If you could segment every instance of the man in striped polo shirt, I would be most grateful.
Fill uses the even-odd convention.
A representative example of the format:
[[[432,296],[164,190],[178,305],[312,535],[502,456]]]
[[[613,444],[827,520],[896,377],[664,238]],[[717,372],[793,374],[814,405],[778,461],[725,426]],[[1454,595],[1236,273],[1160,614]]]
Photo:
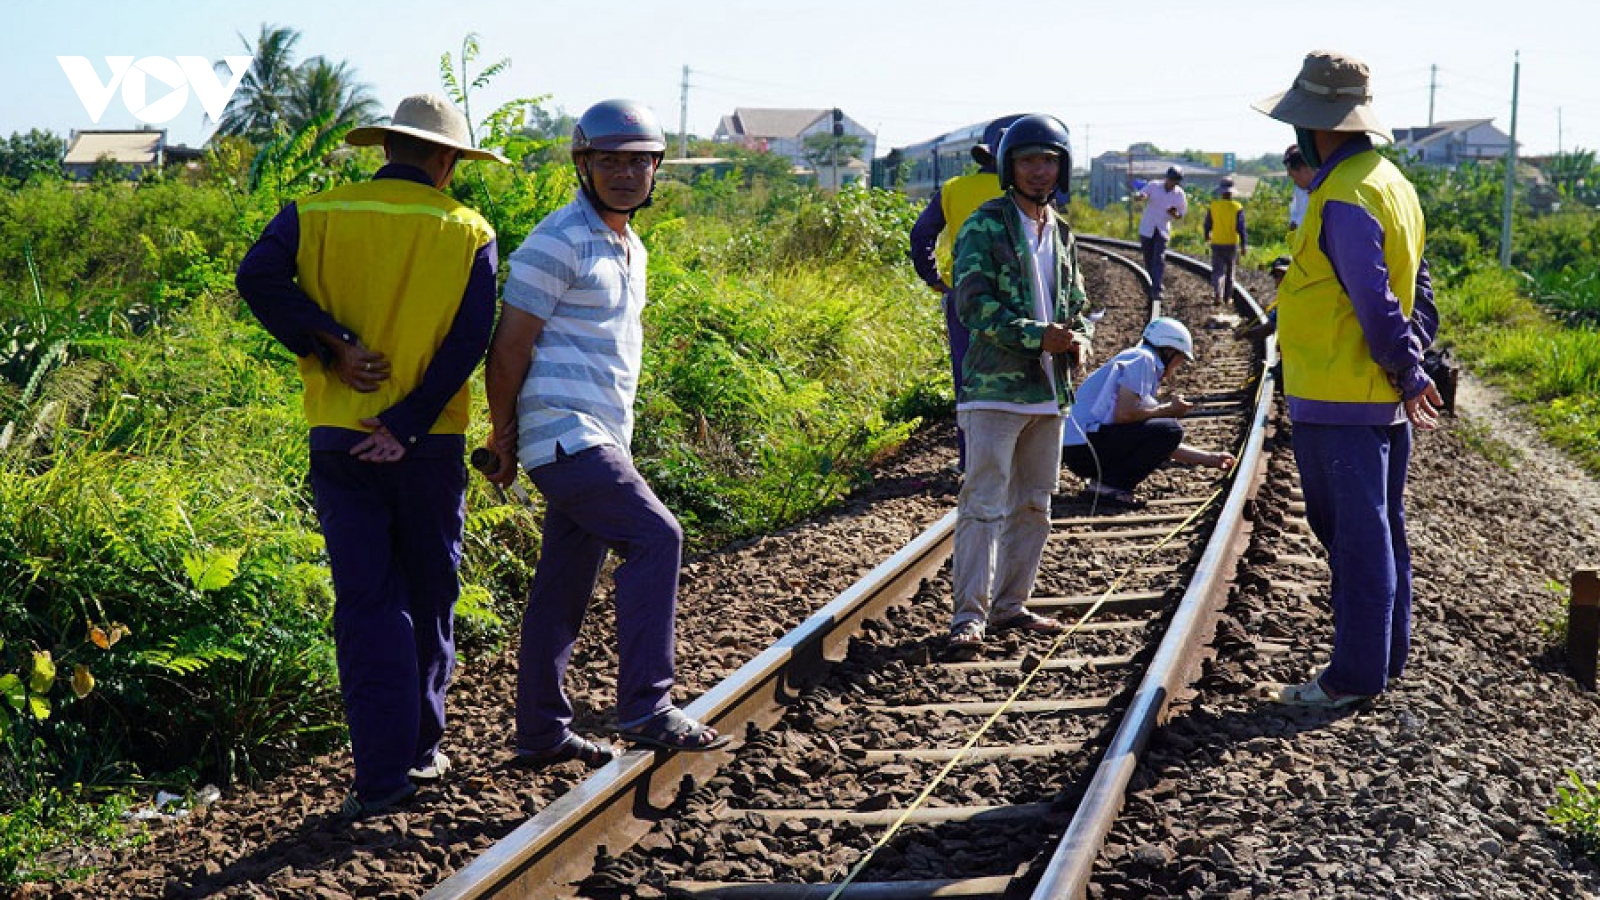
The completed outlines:
[[[236,281],[240,294],[266,329],[298,358],[310,431],[310,484],[325,539],[336,597],[333,624],[341,691],[350,732],[356,779],[340,811],[353,818],[381,812],[413,797],[416,781],[436,780],[450,767],[439,748],[445,724],[445,695],[455,663],[453,628],[465,508],[464,436],[470,408],[469,380],[488,343],[494,315],[496,248],[493,230],[479,214],[442,192],[462,159],[506,161],[497,154],[473,148],[465,117],[441,97],[420,94],[401,101],[389,125],[356,128],[345,139],[357,146],[383,144],[388,162],[369,181],[337,187],[289,205],[275,217],[241,263]]]
[[[511,256],[500,320],[492,340],[485,376],[493,429],[488,443],[501,459],[490,480],[505,487],[515,480],[519,463],[546,499],[543,543],[521,629],[516,710],[516,753],[523,764],[536,767],[572,760],[594,767],[613,759],[614,749],[571,732],[573,709],[563,689],[564,675],[608,548],[623,558],[615,573],[619,666],[617,720],[622,738],[633,743],[678,750],[707,750],[727,742],[712,729],[693,721],[674,706],[676,595],[682,543],[682,529],[636,470],[630,452],[642,352],[641,312],[646,301],[646,250],[629,224],[632,213],[649,203],[666,136],[648,107],[613,99],[586,110],[574,130],[571,150],[582,190],[574,200],[544,219]]]

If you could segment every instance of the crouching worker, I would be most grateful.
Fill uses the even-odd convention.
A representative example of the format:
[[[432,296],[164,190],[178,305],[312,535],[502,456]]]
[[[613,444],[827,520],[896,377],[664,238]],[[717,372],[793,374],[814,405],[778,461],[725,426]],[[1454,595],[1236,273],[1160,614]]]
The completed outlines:
[[[388,125],[356,128],[344,140],[355,146],[383,144],[387,161],[369,181],[337,187],[290,204],[275,217],[241,263],[237,277],[238,291],[269,333],[299,358],[309,430],[309,483],[325,541],[335,594],[333,627],[340,684],[356,775],[340,812],[351,818],[381,813],[412,798],[418,781],[437,780],[449,769],[448,759],[439,749],[445,726],[446,695],[455,661],[453,629],[465,509],[464,435],[471,406],[467,382],[488,344],[494,319],[496,247],[493,230],[482,217],[443,192],[461,160],[507,160],[472,146],[466,118],[442,98],[420,94],[401,101]]]
[[[967,463],[954,534],[952,651],[971,652],[979,648],[989,626],[1049,633],[1063,631],[1062,623],[1026,609],[1050,530],[1049,507],[1059,477],[1063,406],[1071,401],[1072,380],[1089,356],[1091,327],[1084,315],[1087,304],[1072,233],[1050,204],[1055,191],[1068,192],[1070,169],[1068,129],[1051,116],[1031,114],[1010,125],[999,143],[1000,197],[980,205],[961,228],[956,245],[954,302],[972,338],[964,360],[956,415],[967,440]]]
[[[1183,443],[1184,430],[1178,419],[1187,414],[1193,406],[1180,395],[1161,403],[1155,396],[1160,383],[1186,361],[1193,361],[1193,340],[1187,328],[1176,319],[1160,316],[1146,325],[1140,344],[1119,353],[1087,378],[1080,388],[1065,427],[1063,461],[1071,471],[1089,481],[1086,493],[1090,502],[1124,508],[1140,508],[1145,503],[1132,493],[1144,479],[1165,461],[1227,469],[1235,464],[1232,453],[1202,451]]]

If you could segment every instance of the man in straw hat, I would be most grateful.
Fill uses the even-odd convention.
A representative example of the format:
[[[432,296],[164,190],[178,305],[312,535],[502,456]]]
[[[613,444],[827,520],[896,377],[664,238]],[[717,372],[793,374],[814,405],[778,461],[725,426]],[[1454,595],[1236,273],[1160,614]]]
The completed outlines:
[[[377,814],[412,798],[417,782],[441,778],[450,762],[439,750],[444,727],[445,696],[455,662],[453,628],[464,517],[464,435],[471,405],[467,381],[487,347],[494,318],[496,252],[494,231],[480,215],[442,192],[461,159],[506,161],[496,153],[473,148],[463,115],[441,98],[419,94],[402,100],[388,125],[356,128],[345,139],[352,146],[383,145],[387,162],[370,181],[337,187],[290,204],[274,218],[239,266],[237,289],[266,329],[298,358],[310,431],[310,484],[324,534],[336,596],[333,620],[338,667],[355,768],[354,786],[340,809],[349,818]]]
[[[1347,706],[1380,693],[1405,670],[1410,641],[1411,573],[1402,502],[1414,428],[1435,428],[1441,397],[1422,366],[1424,350],[1432,343],[1438,324],[1424,251],[1424,221],[1415,191],[1399,170],[1374,150],[1369,135],[1390,138],[1373,113],[1367,65],[1335,52],[1308,53],[1291,89],[1255,104],[1255,108],[1294,127],[1300,153],[1316,172],[1304,221],[1291,237],[1292,262],[1278,292],[1277,323],[1294,450],[1310,524],[1329,554],[1335,629],[1331,662],[1307,682],[1276,688],[1274,698],[1286,704],[1327,708]]]
[[[983,203],[1002,194],[994,154],[1007,127],[1022,115],[1008,115],[993,120],[985,127],[981,141],[971,148],[971,155],[979,167],[978,171],[952,177],[936,189],[910,231],[910,256],[917,273],[928,286],[940,294],[945,316],[954,390],[959,393],[963,361],[970,337],[951,300],[953,252],[958,232],[971,214]],[[960,466],[965,469],[966,450],[964,433],[957,427]]]

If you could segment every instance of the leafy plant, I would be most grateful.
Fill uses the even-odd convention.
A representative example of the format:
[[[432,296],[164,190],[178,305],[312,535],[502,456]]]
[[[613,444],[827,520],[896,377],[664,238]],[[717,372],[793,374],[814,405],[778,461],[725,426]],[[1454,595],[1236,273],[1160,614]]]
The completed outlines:
[[[1600,785],[1585,783],[1575,771],[1568,770],[1566,783],[1557,787],[1557,802],[1545,812],[1552,824],[1563,833],[1577,851],[1593,859],[1600,860]]]
[[[0,808],[0,887],[13,887],[24,883],[76,877],[87,873],[88,867],[80,862],[73,862],[75,848],[82,846],[138,846],[149,841],[144,831],[130,831],[123,826],[122,817],[130,805],[127,795],[115,793],[102,797],[92,796],[76,785],[66,789],[46,788],[24,798],[12,808]]]

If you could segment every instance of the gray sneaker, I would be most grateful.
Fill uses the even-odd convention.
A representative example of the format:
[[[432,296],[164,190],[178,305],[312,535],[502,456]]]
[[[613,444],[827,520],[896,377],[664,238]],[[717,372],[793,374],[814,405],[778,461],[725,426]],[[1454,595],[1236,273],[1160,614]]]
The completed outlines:
[[[386,813],[406,804],[414,798],[417,793],[416,785],[408,783],[385,797],[368,799],[360,797],[354,790],[350,791],[342,802],[337,814],[340,819],[355,820]]]

